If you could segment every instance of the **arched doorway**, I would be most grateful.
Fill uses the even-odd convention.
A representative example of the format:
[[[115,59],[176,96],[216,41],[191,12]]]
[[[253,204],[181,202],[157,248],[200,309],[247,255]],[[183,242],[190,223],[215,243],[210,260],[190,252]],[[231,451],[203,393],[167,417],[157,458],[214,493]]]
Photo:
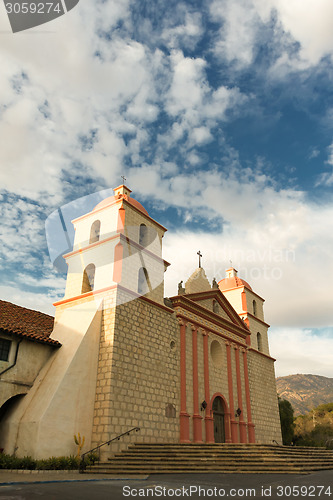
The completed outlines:
[[[214,399],[212,407],[214,424],[214,439],[215,443],[225,443],[225,418],[224,407],[223,402],[221,397],[218,396]]]
[[[18,394],[13,396],[6,401],[0,408],[0,452],[6,446],[4,446],[8,439],[10,419],[14,411],[15,411],[21,400],[26,394]]]

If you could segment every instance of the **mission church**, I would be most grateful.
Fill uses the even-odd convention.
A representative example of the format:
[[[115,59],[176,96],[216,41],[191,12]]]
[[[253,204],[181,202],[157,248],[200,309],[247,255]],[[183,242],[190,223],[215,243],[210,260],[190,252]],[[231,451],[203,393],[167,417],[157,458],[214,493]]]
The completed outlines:
[[[73,454],[75,450],[73,435],[79,433],[85,436],[84,452],[134,427],[141,428],[131,440],[148,443],[270,443],[274,440],[281,443],[281,435],[273,359],[269,352],[267,330],[269,325],[264,321],[263,300],[237,273],[233,266],[227,270],[226,278],[210,284],[202,267],[199,254],[199,266],[184,284],[181,280],[176,296],[165,298],[163,276],[169,265],[162,257],[163,236],[166,229],[151,217],[142,205],[131,196],[131,190],[123,184],[114,189],[114,195],[102,201],[90,212],[74,220],[75,236],[73,250],[64,256],[68,266],[66,289],[63,299],[55,303],[55,318],[0,301],[0,446],[6,453],[43,458]],[[126,441],[115,444],[120,448],[126,445]]]

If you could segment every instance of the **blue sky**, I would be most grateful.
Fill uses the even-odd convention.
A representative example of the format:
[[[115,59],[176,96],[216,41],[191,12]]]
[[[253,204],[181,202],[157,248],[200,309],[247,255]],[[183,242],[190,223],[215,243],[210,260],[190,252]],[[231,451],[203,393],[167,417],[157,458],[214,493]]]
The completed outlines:
[[[78,199],[119,185],[124,174],[135,198],[142,202],[151,215],[169,229],[164,241],[164,257],[172,264],[166,275],[166,295],[175,295],[178,281],[187,279],[197,265],[196,251],[200,248],[208,278],[222,279],[230,260],[257,293],[265,298],[266,319],[271,325],[271,353],[278,358],[276,374],[311,373],[333,376],[332,246],[333,187],[333,3],[329,0],[225,0],[176,2],[116,0],[88,2],[83,0],[69,13],[41,27],[12,35],[3,3],[0,7],[0,130],[1,298],[52,313],[52,303],[63,296],[65,277],[52,268],[47,249],[45,222],[53,211]],[[84,211],[93,200],[88,199],[75,208]],[[107,193],[96,194],[97,201]]]

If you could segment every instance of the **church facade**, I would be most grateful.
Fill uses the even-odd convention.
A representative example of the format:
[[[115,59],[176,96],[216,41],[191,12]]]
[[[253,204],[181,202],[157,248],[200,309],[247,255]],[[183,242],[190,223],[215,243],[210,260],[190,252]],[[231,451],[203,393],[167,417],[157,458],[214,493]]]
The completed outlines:
[[[226,279],[210,284],[200,264],[184,285],[179,284],[177,295],[164,299],[163,275],[169,264],[162,258],[162,241],[166,229],[150,217],[142,205],[132,197],[130,190],[123,184],[114,190],[115,195],[99,203],[92,211],[73,221],[75,236],[73,251],[64,256],[69,267],[64,298],[57,303],[54,328],[51,336],[62,345],[50,353],[29,391],[3,418],[0,445],[8,453],[45,457],[74,453],[73,434],[85,435],[84,452],[136,426],[141,429],[132,439],[138,442],[201,443],[264,443],[281,442],[281,435],[273,360],[269,353],[267,326],[264,320],[263,299],[253,291],[250,285],[238,277],[235,268],[228,269]],[[121,448],[126,445],[126,439],[115,444]]]

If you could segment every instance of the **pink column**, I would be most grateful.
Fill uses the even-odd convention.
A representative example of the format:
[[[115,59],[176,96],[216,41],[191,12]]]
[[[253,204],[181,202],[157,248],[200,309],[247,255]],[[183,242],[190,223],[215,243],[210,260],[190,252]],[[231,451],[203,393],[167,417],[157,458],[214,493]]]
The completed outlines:
[[[203,335],[203,343],[204,365],[204,379],[205,395],[205,399],[207,406],[205,412],[205,425],[206,443],[215,443],[214,436],[214,425],[213,418],[211,415],[210,397],[209,378],[209,371],[208,348],[208,334],[202,329]]]
[[[226,346],[227,354],[227,361],[228,383],[229,401],[230,415],[231,435],[231,439],[233,443],[238,443],[238,428],[237,430],[238,425],[235,420],[235,416],[233,396],[233,382],[232,375],[231,352],[231,346],[229,342],[225,342]]]
[[[180,443],[190,443],[189,434],[189,415],[186,410],[186,323],[178,318],[180,326],[180,395],[181,399],[180,414]]]
[[[245,443],[247,442],[246,429],[246,424],[244,420],[243,406],[242,399],[242,395],[241,376],[240,367],[239,350],[238,346],[235,346],[236,373],[237,377],[237,388],[238,404],[239,408],[241,411],[239,418],[240,441],[241,443]]]
[[[123,251],[123,246],[120,241],[115,247],[114,255],[113,274],[113,281],[116,283],[121,283],[122,271]]]
[[[197,326],[192,326],[192,351],[193,381],[193,438],[194,442],[198,443],[202,443],[202,418],[199,413],[199,395],[198,372],[198,361],[197,338]]]
[[[248,368],[247,355],[247,351],[246,349],[242,349],[243,354],[244,376],[245,383],[246,399],[247,410],[248,430],[248,439],[249,443],[255,443],[255,426],[252,420],[251,408],[250,393],[249,383]]]
[[[122,232],[124,231],[125,223],[125,215],[126,213],[122,203],[119,209],[118,213],[117,228],[117,232]]]

